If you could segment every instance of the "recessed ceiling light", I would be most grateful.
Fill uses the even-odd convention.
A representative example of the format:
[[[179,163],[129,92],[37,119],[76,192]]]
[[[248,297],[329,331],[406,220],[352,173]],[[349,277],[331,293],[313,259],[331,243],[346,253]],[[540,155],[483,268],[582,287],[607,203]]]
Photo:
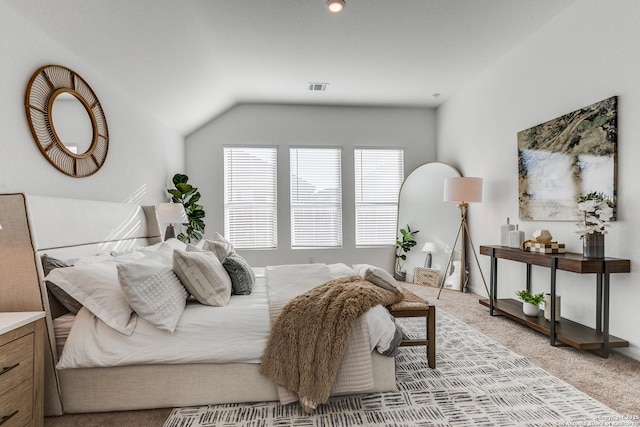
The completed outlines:
[[[335,14],[339,13],[343,10],[346,5],[345,0],[328,0],[326,4],[327,10],[331,13]]]

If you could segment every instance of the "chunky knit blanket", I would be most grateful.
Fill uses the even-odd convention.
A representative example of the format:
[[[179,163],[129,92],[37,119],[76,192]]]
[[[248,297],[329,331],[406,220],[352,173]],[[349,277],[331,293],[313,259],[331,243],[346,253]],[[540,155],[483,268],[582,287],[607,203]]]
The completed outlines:
[[[330,281],[294,298],[284,307],[272,326],[270,336],[261,363],[260,373],[273,381],[277,384],[297,393],[301,403],[306,412],[311,413],[319,403],[325,403],[328,399],[335,376],[346,347],[353,321],[373,306],[380,304],[386,306],[398,301],[403,297],[398,294],[381,288],[357,276],[348,276]]]

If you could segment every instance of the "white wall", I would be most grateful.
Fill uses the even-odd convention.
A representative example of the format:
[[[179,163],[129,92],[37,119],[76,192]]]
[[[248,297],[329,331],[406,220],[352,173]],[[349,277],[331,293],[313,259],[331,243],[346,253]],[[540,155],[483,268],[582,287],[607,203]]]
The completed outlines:
[[[223,233],[223,145],[278,145],[278,250],[245,250],[240,252],[252,266],[259,266],[294,263],[318,262],[371,263],[392,271],[394,260],[394,247],[371,249],[355,249],[353,147],[403,147],[405,151],[405,176],[420,164],[435,160],[435,112],[431,109],[407,108],[382,108],[243,104],[233,108],[187,137],[186,144],[187,173],[191,183],[200,189],[205,212],[206,232],[207,237],[215,231]],[[307,250],[290,250],[289,185],[289,149],[291,145],[342,146],[343,190],[343,247],[339,249]]]
[[[568,251],[581,252],[581,244],[572,222],[518,221],[517,132],[614,95],[618,95],[618,221],[613,223],[606,237],[606,256],[631,259],[631,274],[612,274],[611,295],[611,333],[630,341],[630,349],[620,350],[640,360],[640,330],[637,326],[637,306],[640,299],[640,274],[638,261],[640,257],[640,227],[637,222],[640,205],[636,184],[640,174],[636,164],[640,154],[640,64],[640,3],[635,0],[579,0],[464,89],[437,110],[438,146],[438,159],[459,167],[463,175],[484,177],[484,200],[482,204],[471,205],[469,215],[473,239],[476,245],[499,244],[500,225],[509,217],[525,231],[528,239],[535,229],[549,229],[557,241],[566,243]],[[593,275],[585,276],[561,272],[558,277],[558,293],[562,295],[562,316],[595,327],[595,279]],[[524,288],[525,265],[502,260],[500,264],[498,297],[514,297],[515,291]],[[548,291],[549,270],[533,267],[534,292]],[[471,286],[476,293],[486,294],[474,263],[472,263]],[[483,270],[488,280],[489,258],[481,256]]]
[[[33,194],[123,202],[154,203],[165,200],[168,177],[184,169],[184,158],[183,137],[169,130],[149,115],[140,104],[117,87],[117,82],[108,80],[96,69],[79,58],[69,49],[54,40],[24,19],[4,2],[0,2],[0,95],[0,193],[25,192]],[[106,115],[110,136],[108,157],[102,169],[92,176],[85,178],[68,177],[53,167],[40,152],[31,135],[25,113],[24,100],[26,87],[33,73],[40,67],[49,64],[57,64],[65,66],[79,73],[89,84],[100,100]]]

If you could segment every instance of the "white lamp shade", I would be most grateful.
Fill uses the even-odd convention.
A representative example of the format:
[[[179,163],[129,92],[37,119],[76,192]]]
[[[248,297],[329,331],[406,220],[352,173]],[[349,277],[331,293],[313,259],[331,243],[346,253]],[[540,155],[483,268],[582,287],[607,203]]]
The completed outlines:
[[[436,248],[434,243],[430,242],[426,242],[424,246],[422,247],[421,251],[424,252],[432,253],[435,252]]]
[[[461,203],[478,203],[482,201],[482,178],[474,177],[455,177],[451,178],[446,178],[444,184],[444,202]]]
[[[158,222],[168,224],[177,223],[186,223],[188,220],[185,209],[182,204],[178,203],[160,203],[157,208]]]

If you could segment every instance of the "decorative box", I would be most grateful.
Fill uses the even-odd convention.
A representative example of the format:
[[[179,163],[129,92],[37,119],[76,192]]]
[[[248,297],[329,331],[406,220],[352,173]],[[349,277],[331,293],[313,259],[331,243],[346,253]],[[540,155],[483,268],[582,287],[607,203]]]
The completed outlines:
[[[439,285],[438,281],[439,277],[439,270],[432,269],[420,267],[416,267],[414,271],[414,283],[417,284],[430,285],[428,286],[438,287]]]
[[[549,254],[557,254],[566,252],[565,244],[561,244],[556,242],[543,243],[531,242],[525,242],[525,251]]]

